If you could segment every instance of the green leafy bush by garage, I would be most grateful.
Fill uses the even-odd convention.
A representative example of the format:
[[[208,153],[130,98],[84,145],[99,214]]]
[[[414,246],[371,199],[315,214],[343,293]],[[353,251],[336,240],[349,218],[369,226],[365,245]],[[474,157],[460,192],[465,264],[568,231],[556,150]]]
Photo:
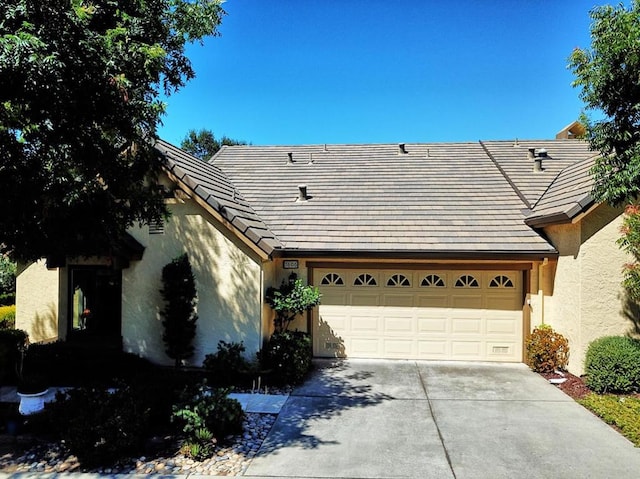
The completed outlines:
[[[640,447],[640,398],[632,397],[622,397],[607,395],[590,394],[584,398],[578,400],[578,402],[608,423],[618,428],[626,438],[633,442],[636,447]]]
[[[640,341],[629,337],[617,336],[607,336],[593,341],[588,347],[585,358],[585,371],[586,377],[585,384],[595,392],[600,393],[610,392],[615,393],[628,393],[640,390]]]
[[[568,341],[562,334],[555,332],[551,326],[543,324],[534,328],[526,343],[526,351],[527,363],[535,372],[552,372],[556,370],[562,370],[566,369],[569,359],[569,348]]]
[[[137,455],[142,451],[148,430],[148,411],[127,386],[123,386],[112,390],[101,388],[76,388],[57,394],[56,401],[46,405],[46,410],[52,429],[85,467],[109,465],[122,459]]]
[[[259,355],[260,362],[263,368],[272,371],[272,380],[277,383],[284,384],[298,384],[303,381],[311,369],[312,365],[312,354],[311,339],[309,334],[298,331],[283,331],[274,333]]]

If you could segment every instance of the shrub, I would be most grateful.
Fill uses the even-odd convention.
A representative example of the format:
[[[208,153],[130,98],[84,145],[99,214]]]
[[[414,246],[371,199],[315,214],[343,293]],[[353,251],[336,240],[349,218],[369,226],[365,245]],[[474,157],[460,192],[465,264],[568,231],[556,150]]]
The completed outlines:
[[[624,436],[634,443],[636,447],[640,447],[640,398],[628,397],[620,397],[608,395],[603,396],[595,394],[591,394],[577,401],[603,419],[607,423],[616,427],[621,431]]]
[[[534,328],[526,343],[527,363],[535,372],[550,372],[565,369],[568,363],[569,355],[569,347],[567,339],[561,334],[554,331],[551,326],[543,324]]]
[[[274,333],[271,337],[268,343],[259,355],[262,366],[273,371],[273,379],[280,383],[297,384],[303,381],[312,367],[312,358],[311,339],[308,333],[297,331],[283,331]]]
[[[223,438],[231,434],[242,433],[244,413],[240,404],[237,400],[229,398],[227,389],[209,389],[206,385],[206,381],[194,387],[187,387],[184,392],[180,403],[173,407],[173,420],[179,424],[189,440],[196,440],[196,432],[200,429],[205,428],[218,438]]]
[[[13,329],[0,329],[0,378],[4,381],[13,381],[17,380],[17,374],[22,352],[28,343],[28,336],[25,331]]]
[[[4,306],[13,305],[16,303],[16,295],[13,291],[9,293],[4,293],[0,294],[0,306]]]
[[[65,443],[71,453],[77,456],[83,466],[109,465],[117,461],[141,453],[148,426],[148,412],[127,386],[111,391],[101,388],[78,388],[57,394],[55,402],[47,404],[45,409],[50,419],[52,428]]]
[[[640,390],[640,341],[632,338],[620,336],[608,336],[593,341],[588,347],[585,359],[585,368],[586,378],[585,382],[589,388],[598,393],[611,392],[618,392],[623,393]]]
[[[238,343],[233,342],[229,343],[221,340],[218,344],[218,351],[214,354],[206,354],[203,364],[209,379],[212,383],[228,385],[233,384],[241,374],[245,373],[250,369],[250,365],[243,355],[246,349],[242,342]]]
[[[176,367],[180,366],[183,360],[190,358],[194,352],[193,340],[195,336],[198,316],[196,312],[197,294],[194,275],[187,254],[185,253],[164,266],[162,270],[162,280],[163,286],[160,292],[166,304],[160,313],[163,319],[164,332],[162,338],[165,344],[165,351],[168,356],[173,359]]]
[[[0,329],[14,329],[15,327],[16,305],[9,305],[7,306],[0,306]]]

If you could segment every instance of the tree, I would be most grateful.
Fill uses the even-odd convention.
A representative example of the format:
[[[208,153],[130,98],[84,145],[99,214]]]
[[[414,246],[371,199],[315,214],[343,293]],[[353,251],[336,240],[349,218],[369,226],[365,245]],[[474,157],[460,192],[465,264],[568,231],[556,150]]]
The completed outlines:
[[[619,206],[627,202],[635,202],[640,194],[640,0],[633,0],[628,8],[621,4],[615,7],[608,5],[594,8],[590,13],[592,21],[591,30],[592,45],[590,49],[575,49],[569,59],[569,65],[576,77],[573,85],[582,89],[580,95],[588,109],[600,111],[604,118],[595,122],[583,115],[586,126],[586,135],[593,150],[601,153],[592,170],[594,181],[592,194],[596,200]],[[625,265],[623,283],[631,300],[640,301],[640,206],[631,203],[626,209],[619,246],[632,257],[633,261]]]
[[[191,357],[195,351],[192,345],[196,330],[196,324],[198,317],[195,311],[197,293],[195,285],[195,280],[187,254],[185,253],[164,266],[162,273],[163,287],[160,291],[166,306],[160,311],[163,318],[165,353],[175,361],[175,366],[179,367],[182,361]]]
[[[286,331],[296,316],[310,310],[314,307],[320,304],[321,295],[318,288],[308,285],[304,285],[294,272],[289,277],[286,281],[283,280],[279,288],[269,287],[266,292],[266,300],[268,304],[275,312],[274,325],[276,333]]]
[[[621,4],[615,7],[608,5],[594,8],[590,13],[592,21],[591,30],[592,45],[590,49],[575,48],[569,59],[569,66],[576,78],[572,85],[581,88],[580,96],[588,110],[600,111],[605,118],[594,122],[583,116],[586,126],[586,136],[593,150],[601,153],[592,171],[595,181],[593,194],[596,199],[617,206],[633,200],[640,194],[640,0],[633,0],[628,8]]]
[[[220,140],[216,139],[212,131],[207,129],[202,129],[198,131],[191,129],[184,138],[181,143],[181,149],[204,161],[208,161],[222,146],[247,145],[247,141],[235,140],[223,135]]]
[[[0,186],[0,203],[4,206],[0,219],[0,252],[10,253],[14,259],[28,260],[50,255],[86,255],[112,252],[132,224],[158,220],[167,214],[156,180],[162,165],[153,147],[158,124],[166,106],[158,99],[161,91],[170,96],[195,75],[185,52],[185,44],[216,34],[222,15],[221,0],[149,0],[127,1],[103,0],[0,0]]]

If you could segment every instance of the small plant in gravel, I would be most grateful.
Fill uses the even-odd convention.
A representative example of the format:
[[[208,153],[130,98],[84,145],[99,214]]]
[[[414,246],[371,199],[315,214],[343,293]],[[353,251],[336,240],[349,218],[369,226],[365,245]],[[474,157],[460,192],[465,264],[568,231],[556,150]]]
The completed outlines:
[[[586,385],[594,391],[598,393],[613,392],[626,393],[640,390],[640,340],[621,336],[607,336],[593,341],[588,347],[585,358]]]
[[[552,327],[543,323],[535,328],[526,342],[526,353],[527,363],[533,371],[546,373],[566,369],[569,358],[569,347],[567,339],[561,334],[554,331]]]
[[[619,429],[623,435],[633,442],[636,447],[640,447],[640,398],[632,397],[620,397],[612,395],[605,395],[591,394],[577,401],[609,424]]]
[[[195,386],[187,387],[183,393],[180,402],[174,406],[172,420],[180,429],[185,436],[185,444],[183,448],[185,453],[199,460],[209,457],[218,438],[223,439],[230,435],[241,433],[243,429],[244,412],[240,404],[237,400],[228,397],[229,390],[225,389],[209,389],[204,382]]]

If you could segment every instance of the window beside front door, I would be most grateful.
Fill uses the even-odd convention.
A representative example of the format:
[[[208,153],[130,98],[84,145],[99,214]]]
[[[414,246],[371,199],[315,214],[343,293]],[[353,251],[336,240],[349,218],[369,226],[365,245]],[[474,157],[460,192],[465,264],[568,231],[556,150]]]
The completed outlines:
[[[121,296],[122,288],[121,271],[104,266],[79,266],[70,268],[70,308],[69,329],[72,336],[78,337],[89,336],[107,338],[119,338],[121,334]]]

